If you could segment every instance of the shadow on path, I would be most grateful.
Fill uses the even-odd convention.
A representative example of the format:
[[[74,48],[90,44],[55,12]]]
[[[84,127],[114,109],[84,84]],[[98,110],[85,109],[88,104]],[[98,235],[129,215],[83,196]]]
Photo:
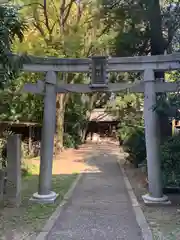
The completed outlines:
[[[131,240],[142,240],[141,231],[137,223],[133,210],[123,179],[122,174],[117,165],[117,155],[118,147],[112,144],[104,144],[94,148],[95,153],[91,160],[88,163],[89,166],[87,171],[83,176],[76,188],[71,198],[54,225],[48,235],[47,240],[114,240],[118,239]],[[90,170],[92,166],[92,172]]]

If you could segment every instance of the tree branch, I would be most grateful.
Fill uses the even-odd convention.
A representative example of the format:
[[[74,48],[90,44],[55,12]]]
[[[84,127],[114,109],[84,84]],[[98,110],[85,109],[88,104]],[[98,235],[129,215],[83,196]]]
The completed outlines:
[[[109,26],[107,25],[101,32],[97,37],[97,39],[100,38],[104,33],[105,35],[105,31],[106,33],[109,29]],[[90,56],[89,55],[91,51],[94,46],[94,45],[95,44],[91,43],[87,51],[88,52],[84,54],[86,54],[86,56]]]
[[[65,7],[64,12],[65,12],[67,8],[67,11],[63,19],[63,26],[64,26],[68,18],[73,4],[75,0],[71,0],[69,4]]]
[[[43,10],[44,14],[45,22],[46,27],[49,32],[50,35],[52,33],[50,28],[49,23],[47,12],[47,5],[46,0],[44,0]]]
[[[62,2],[60,6],[60,17],[59,22],[61,33],[65,32],[64,31],[64,19],[63,21],[64,17],[65,6],[66,0],[62,0]]]

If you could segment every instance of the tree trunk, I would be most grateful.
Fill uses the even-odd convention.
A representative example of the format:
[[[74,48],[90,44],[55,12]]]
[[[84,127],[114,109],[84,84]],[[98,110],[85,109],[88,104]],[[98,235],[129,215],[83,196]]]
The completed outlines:
[[[66,95],[64,94],[57,94],[56,103],[56,128],[55,145],[55,153],[57,154],[58,152],[63,150],[63,144],[64,126],[64,118],[66,102]]]
[[[160,5],[160,1],[158,0],[151,0],[153,1],[148,1],[147,5],[148,9],[148,15],[150,27],[151,50],[151,55],[163,55],[165,50],[165,41],[163,37],[162,26],[162,19]],[[169,123],[168,116],[163,116],[159,115],[159,122],[161,142],[163,142],[171,133],[171,127]],[[156,72],[155,75],[155,79],[159,80],[160,79],[164,79],[164,72]],[[162,94],[158,94],[157,96],[158,98],[162,96]]]
[[[151,0],[153,1],[148,1],[147,6],[148,4],[148,15],[150,26],[150,30],[151,48],[151,54],[154,55],[164,54],[165,48],[165,41],[163,37],[162,28],[162,18],[161,13],[160,4],[159,0]]]

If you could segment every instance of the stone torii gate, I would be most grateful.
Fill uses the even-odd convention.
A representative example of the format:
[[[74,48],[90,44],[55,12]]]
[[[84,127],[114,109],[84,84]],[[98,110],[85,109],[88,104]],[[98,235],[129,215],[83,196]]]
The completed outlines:
[[[180,54],[153,56],[117,58],[95,57],[84,59],[68,59],[46,58],[39,58],[31,57],[31,62],[23,65],[23,71],[40,72],[46,72],[46,76],[45,81],[39,81],[35,84],[26,84],[24,87],[24,91],[44,95],[44,110],[42,134],[40,167],[39,186],[38,192],[33,195],[33,200],[40,202],[53,202],[56,198],[56,193],[51,191],[52,171],[53,147],[55,128],[56,104],[56,93],[71,93],[114,92],[118,92],[127,89],[131,92],[144,93],[144,108],[145,130],[148,173],[149,189],[149,193],[143,197],[145,203],[164,203],[168,202],[168,198],[163,195],[161,179],[161,171],[159,149],[159,127],[157,121],[157,115],[153,108],[156,103],[156,93],[165,92],[176,92],[179,87],[179,83],[156,82],[154,74],[155,71],[168,71],[180,69]],[[107,74],[109,72],[140,72],[143,76],[143,80],[136,84],[108,83]],[[77,73],[91,73],[91,84],[73,84],[57,83],[57,76],[56,72]]]

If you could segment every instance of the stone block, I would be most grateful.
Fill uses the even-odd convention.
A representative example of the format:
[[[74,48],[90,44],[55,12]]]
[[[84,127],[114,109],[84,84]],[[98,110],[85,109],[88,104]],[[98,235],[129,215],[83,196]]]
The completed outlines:
[[[3,199],[4,191],[4,183],[5,177],[5,173],[1,168],[0,173],[0,203]]]
[[[9,136],[7,143],[7,182],[5,198],[6,204],[9,206],[15,207],[20,205],[21,201],[21,142],[20,135],[17,134]]]

